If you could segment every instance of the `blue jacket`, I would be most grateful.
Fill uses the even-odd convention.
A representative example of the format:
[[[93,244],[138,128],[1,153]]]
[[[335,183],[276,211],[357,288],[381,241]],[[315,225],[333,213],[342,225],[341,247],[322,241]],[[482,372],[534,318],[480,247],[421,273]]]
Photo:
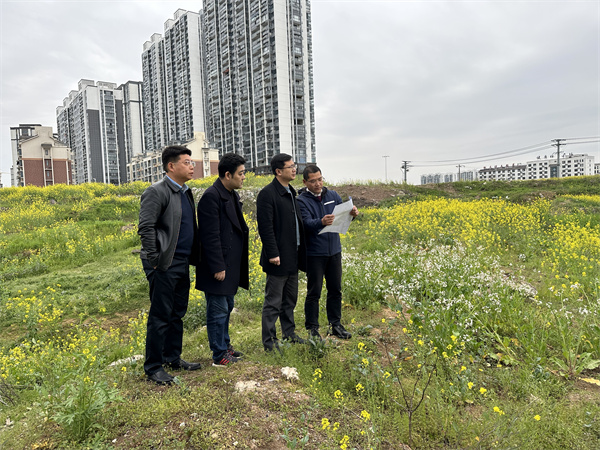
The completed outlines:
[[[321,201],[306,189],[302,189],[298,199],[303,224],[305,232],[307,256],[332,256],[342,251],[339,233],[328,233],[318,234],[324,227],[321,221],[322,217],[333,212],[335,205],[343,203],[341,197],[334,191],[323,187],[321,195]]]

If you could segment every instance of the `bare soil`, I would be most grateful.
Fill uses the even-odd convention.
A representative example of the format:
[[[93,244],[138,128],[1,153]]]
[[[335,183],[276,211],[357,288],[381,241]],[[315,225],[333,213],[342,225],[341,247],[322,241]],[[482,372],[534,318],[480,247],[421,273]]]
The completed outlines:
[[[364,207],[375,207],[380,205],[383,201],[393,199],[399,197],[404,197],[411,194],[396,187],[383,185],[358,185],[348,184],[350,185],[336,186],[331,186],[331,189],[335,190],[342,198],[345,201],[352,196],[353,204],[359,208]]]

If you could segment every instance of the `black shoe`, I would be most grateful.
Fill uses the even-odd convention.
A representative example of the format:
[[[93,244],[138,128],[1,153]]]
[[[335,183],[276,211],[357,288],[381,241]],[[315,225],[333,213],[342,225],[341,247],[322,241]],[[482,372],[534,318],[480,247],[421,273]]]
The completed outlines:
[[[263,349],[267,352],[273,352],[273,350],[277,350],[280,354],[281,353],[281,349],[280,347],[279,340],[278,339],[274,339],[272,345],[270,346],[265,345]]]
[[[192,371],[201,369],[201,367],[200,363],[193,363],[187,362],[181,359],[178,360],[171,363],[167,363],[166,365],[171,368],[176,370],[181,369],[189,371]]]
[[[243,353],[236,350],[235,350],[231,344],[229,344],[227,350],[228,354],[236,358],[240,358],[244,355]]]
[[[349,339],[353,336],[340,324],[336,325],[332,325],[330,334],[340,338],[341,339]]]
[[[308,330],[310,338],[314,338],[312,339],[315,340],[322,341],[323,340],[321,336],[318,331],[318,328],[312,328]]]
[[[154,382],[159,385],[169,385],[173,382],[174,378],[174,377],[169,374],[163,369],[162,368],[152,374],[147,376],[148,381],[150,381]]]
[[[302,338],[300,337],[295,333],[291,335],[284,338],[284,341],[287,341],[293,343],[304,344],[307,342]]]

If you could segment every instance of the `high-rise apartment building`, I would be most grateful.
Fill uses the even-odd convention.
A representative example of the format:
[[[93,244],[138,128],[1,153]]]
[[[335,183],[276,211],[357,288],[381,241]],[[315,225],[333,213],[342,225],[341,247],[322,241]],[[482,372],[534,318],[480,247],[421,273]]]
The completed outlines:
[[[11,186],[38,186],[42,187],[61,183],[66,184],[72,184],[72,165],[70,149],[56,138],[52,131],[52,127],[42,126],[38,124],[20,124],[19,127],[10,127],[13,162],[11,169]]]
[[[270,172],[270,159],[277,153],[289,153],[300,166],[310,162],[316,162],[313,95],[311,17],[309,0],[204,0],[203,7],[207,134],[211,144],[223,153],[235,152],[246,157],[248,168],[260,173]]]
[[[148,152],[160,149],[166,145],[182,143],[194,138],[194,132],[205,132],[204,115],[203,61],[201,51],[201,17],[199,13],[178,9],[172,19],[167,20],[164,26],[164,37],[156,33],[144,44],[142,58],[145,145]]]
[[[127,173],[127,165],[131,162],[134,157],[145,154],[143,111],[143,95],[142,82],[130,81],[118,87],[123,94],[124,143],[125,149],[125,160],[120,160],[120,171],[126,173],[128,181],[132,180],[131,173]]]
[[[139,107],[139,82],[129,82],[119,87],[114,83],[81,79],[78,84],[78,91],[70,91],[69,95],[57,109],[58,138],[71,148],[74,161],[74,180],[76,184],[88,182],[97,182],[117,184],[127,182],[126,165],[133,155],[143,153],[143,141],[139,130],[141,118]],[[124,90],[128,99],[124,102]]]

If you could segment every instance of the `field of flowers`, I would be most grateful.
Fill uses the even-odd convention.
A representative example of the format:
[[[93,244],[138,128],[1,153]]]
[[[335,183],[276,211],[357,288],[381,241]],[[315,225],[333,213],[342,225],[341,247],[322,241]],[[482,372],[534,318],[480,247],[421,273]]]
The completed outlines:
[[[251,176],[241,194],[251,233],[250,256],[251,290],[238,293],[235,328],[250,363],[226,374],[202,370],[200,380],[181,376],[179,386],[166,390],[144,383],[139,357],[144,351],[147,286],[136,251],[139,247],[136,223],[143,183],[115,186],[96,184],[42,188],[9,188],[0,190],[0,359],[0,448],[252,448],[397,448],[406,443],[412,448],[598,448],[600,433],[600,195],[568,195],[516,204],[505,198],[403,200],[391,207],[363,209],[344,239],[344,321],[354,337],[346,343],[334,339],[284,349],[282,356],[264,356],[259,337],[264,275],[259,266],[260,245],[253,210],[255,194],[270,179]],[[235,399],[229,384],[256,376],[264,367],[296,366],[300,381],[291,388],[308,399],[300,406],[262,396]],[[196,357],[207,359],[204,295],[191,288],[184,346]],[[260,408],[277,422],[255,418],[257,430],[228,440],[231,423],[240,428],[249,409]],[[188,426],[190,402],[210,426]],[[215,178],[191,182],[197,200]],[[302,294],[295,314],[298,330],[304,326]],[[228,414],[206,405],[216,405],[227,391]],[[160,410],[178,425],[172,427],[154,412]]]

